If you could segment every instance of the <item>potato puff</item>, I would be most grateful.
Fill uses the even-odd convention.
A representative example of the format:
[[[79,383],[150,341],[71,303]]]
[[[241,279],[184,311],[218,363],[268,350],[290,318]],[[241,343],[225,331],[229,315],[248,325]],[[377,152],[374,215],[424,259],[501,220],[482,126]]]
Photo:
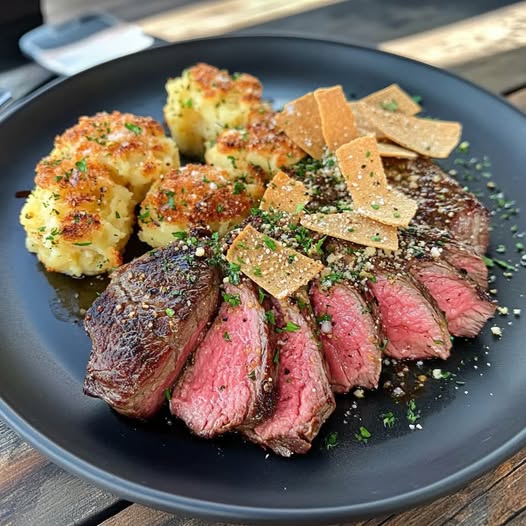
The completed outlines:
[[[262,86],[258,79],[248,74],[230,74],[226,71],[203,63],[199,63],[183,72],[180,77],[169,79],[166,85],[168,96],[164,111],[165,119],[178,146],[183,154],[194,158],[203,157],[205,142],[214,140],[224,128],[233,128],[246,125],[250,111],[259,107],[261,103]]]
[[[222,167],[234,176],[239,176],[251,171],[249,167],[259,167],[265,174],[265,178],[269,180],[281,168],[295,164],[305,156],[304,152],[298,147],[282,132],[278,129],[275,119],[275,112],[267,107],[261,106],[259,110],[251,112],[246,129],[224,130],[205,152],[205,159],[207,163]]]
[[[102,112],[90,117],[84,116],[80,118],[77,124],[55,138],[55,147],[52,153],[54,157],[72,157],[89,158],[94,162],[108,166],[115,174],[116,181],[129,189],[133,194],[136,203],[140,202],[153,182],[162,174],[179,166],[179,154],[173,139],[166,137],[162,125],[150,117],[143,117],[115,111],[110,114]]]
[[[121,252],[131,234],[134,221],[134,195],[124,187],[115,183],[110,169],[103,165],[83,158],[61,159],[50,156],[42,160],[36,167],[35,187],[21,211],[20,220],[26,231],[26,248],[35,253],[48,271],[60,272],[77,277],[104,273],[122,264]]]
[[[139,219],[140,230],[138,235],[141,240],[154,247],[166,246],[173,241],[178,232],[183,232],[195,227],[204,226],[221,235],[242,222],[249,214],[252,207],[257,206],[263,192],[263,183],[247,183],[240,179],[232,181],[228,173],[218,168],[206,165],[189,164],[179,169],[169,172],[153,185],[142,204]]]

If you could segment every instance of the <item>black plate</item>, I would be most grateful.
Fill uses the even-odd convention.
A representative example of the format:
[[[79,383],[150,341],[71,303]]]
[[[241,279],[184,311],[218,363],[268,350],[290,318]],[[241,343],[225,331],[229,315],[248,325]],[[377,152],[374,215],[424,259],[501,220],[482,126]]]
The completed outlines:
[[[421,372],[440,367],[457,375],[445,380],[430,380],[415,394],[422,430],[409,430],[405,402],[396,405],[385,391],[366,395],[353,409],[354,397],[341,397],[337,411],[321,432],[308,455],[287,460],[270,455],[236,437],[210,442],[193,438],[180,423],[166,424],[163,418],[147,426],[117,416],[101,402],[83,396],[81,387],[90,344],[76,318],[67,310],[79,307],[74,293],[86,283],[46,274],[24,247],[24,233],[17,221],[22,202],[14,192],[31,188],[35,163],[50,150],[54,135],[73,124],[79,115],[114,109],[161,117],[165,78],[200,60],[233,70],[256,74],[277,106],[316,87],[340,83],[357,97],[394,82],[422,97],[428,114],[461,121],[471,146],[468,154],[459,154],[469,165],[471,157],[490,157],[494,182],[509,196],[526,205],[525,153],[526,119],[522,114],[489,93],[437,69],[378,51],[330,42],[280,37],[240,37],[196,41],[151,50],[105,64],[42,91],[0,124],[0,164],[2,180],[1,223],[2,256],[0,263],[2,297],[0,374],[1,414],[14,429],[61,466],[117,494],[158,508],[235,521],[334,522],[392,512],[428,500],[456,489],[506,459],[526,443],[526,395],[525,324],[510,315],[494,320],[505,332],[500,342],[487,329],[473,342],[457,342],[452,359],[446,363],[424,363]],[[508,281],[496,267],[500,302],[510,308],[520,308],[526,317],[526,273],[521,269]],[[509,227],[517,223],[519,233],[525,229],[523,216],[501,219],[498,212],[491,250],[503,242],[509,249],[501,258],[519,262]],[[485,189],[487,164],[472,161],[473,187]],[[398,420],[392,429],[384,429],[379,415],[392,409]],[[367,446],[357,442],[354,436],[361,424],[373,434]],[[323,438],[337,430],[338,446],[327,451]],[[421,369],[413,365],[408,378]],[[463,165],[454,164],[462,178]]]

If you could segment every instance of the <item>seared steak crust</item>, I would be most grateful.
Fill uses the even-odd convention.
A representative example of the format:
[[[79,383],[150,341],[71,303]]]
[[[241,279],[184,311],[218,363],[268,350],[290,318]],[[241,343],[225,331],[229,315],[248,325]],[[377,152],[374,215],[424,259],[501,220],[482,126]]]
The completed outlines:
[[[426,158],[420,157],[414,160],[403,160],[383,159],[384,165],[389,182],[406,194],[416,200],[418,204],[417,214],[413,220],[414,224],[424,224],[450,232],[453,238],[457,241],[463,242],[474,248],[477,252],[482,254],[486,251],[489,241],[489,212],[478,200],[473,194],[465,190],[459,183],[443,172],[439,166]]]
[[[170,402],[171,413],[182,419],[195,434],[208,438],[233,430],[242,425],[247,426],[254,425],[272,412],[274,401],[274,389],[277,367],[274,363],[274,353],[269,340],[269,333],[264,307],[259,304],[257,294],[251,282],[245,280],[239,285],[225,284],[225,297],[215,321],[198,347],[173,391]]]
[[[296,453],[305,453],[311,448],[311,442],[318,433],[322,425],[335,408],[335,402],[315,333],[314,322],[307,311],[300,312],[299,308],[289,300],[274,303],[274,310],[277,329],[275,333],[278,365],[277,393],[276,406],[273,414],[263,422],[251,428],[243,429],[249,439],[271,449],[280,455],[288,457]],[[288,330],[282,329],[288,325]]]
[[[201,340],[208,322],[216,311],[219,298],[219,272],[205,262],[180,251],[174,245],[152,251],[119,268],[112,274],[110,283],[106,290],[93,304],[86,315],[85,326],[93,344],[84,385],[84,392],[91,396],[102,398],[119,413],[136,418],[149,418],[160,408],[165,396],[164,391],[172,386],[179,374],[188,356]]]

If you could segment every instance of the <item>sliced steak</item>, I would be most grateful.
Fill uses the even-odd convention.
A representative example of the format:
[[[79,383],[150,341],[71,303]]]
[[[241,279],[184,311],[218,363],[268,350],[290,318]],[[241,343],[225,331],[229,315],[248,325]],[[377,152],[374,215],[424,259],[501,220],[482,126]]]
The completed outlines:
[[[279,363],[276,406],[273,414],[266,420],[250,429],[243,430],[249,439],[271,449],[280,455],[288,457],[295,453],[305,453],[311,448],[311,442],[317,434],[321,426],[335,408],[335,402],[327,375],[323,359],[314,331],[314,322],[303,315],[298,308],[289,301],[284,301],[274,306],[276,325],[285,329],[278,330],[276,335]]]
[[[488,284],[488,269],[483,259],[475,250],[463,243],[453,240],[448,232],[424,226],[412,225],[406,229],[399,231],[399,235],[402,257],[420,257],[425,256],[446,261],[470,277],[481,287],[486,289]]]
[[[475,337],[489,318],[493,315],[496,307],[487,293],[472,280],[444,261],[434,260],[416,260],[410,264],[410,272],[424,285],[446,316],[449,331],[453,336]]]
[[[482,257],[466,245],[449,239],[443,246],[443,256],[445,260],[456,268],[465,273],[483,289],[488,289],[488,269]]]
[[[489,212],[478,200],[473,194],[467,191],[456,181],[442,171],[440,167],[427,158],[421,157],[414,160],[404,160],[384,159],[386,174],[391,184],[413,198],[418,202],[418,210],[414,220],[414,224],[426,224],[436,228],[449,230],[454,240],[466,243],[481,254],[486,251],[489,240]]]
[[[319,281],[314,283],[310,290],[311,301],[320,327],[320,337],[322,344],[322,350],[328,364],[329,378],[333,391],[340,393],[344,393],[357,386],[368,388],[373,388],[377,387],[381,370],[381,358],[379,328],[371,314],[371,310],[360,294],[352,285],[345,283],[337,283],[329,288],[322,287]]]
[[[387,342],[384,350],[385,354],[398,359],[417,359],[438,358],[447,359],[450,353],[451,343],[444,316],[428,293],[409,273],[399,269],[393,270],[377,268],[374,273],[375,279],[369,282],[369,286],[378,303],[382,326]]]
[[[210,320],[216,312],[219,299],[219,274],[216,268],[210,266],[203,260],[194,258],[172,246],[152,251],[113,272],[110,283],[104,293],[99,296],[87,312],[85,326],[93,345],[87,368],[83,391],[88,395],[101,398],[118,412],[131,417],[148,418],[159,409],[165,397],[164,390],[173,386],[188,356],[199,343]]]
[[[170,403],[172,413],[182,419],[195,434],[208,438],[230,431],[242,425],[253,425],[272,412],[274,384],[277,368],[273,360],[274,354],[269,341],[269,332],[264,309],[258,302],[258,297],[251,282],[243,281],[240,285],[226,284],[223,301],[217,317],[193,356],[193,363],[189,363],[173,391]]]

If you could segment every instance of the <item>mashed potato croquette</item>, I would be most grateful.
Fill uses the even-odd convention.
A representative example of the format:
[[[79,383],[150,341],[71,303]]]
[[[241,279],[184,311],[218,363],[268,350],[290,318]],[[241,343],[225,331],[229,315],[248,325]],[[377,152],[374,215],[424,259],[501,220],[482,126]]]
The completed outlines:
[[[35,187],[21,211],[20,220],[27,233],[26,246],[28,250],[35,253],[48,271],[60,272],[77,277],[84,275],[94,275],[109,271],[122,263],[121,252],[129,238],[135,218],[133,213],[134,203],[133,194],[126,188],[114,182],[114,173],[104,165],[82,157],[63,159],[51,156],[38,163],[36,170]]]
[[[184,71],[180,77],[168,80],[166,87],[168,94],[167,102],[164,108],[164,115],[173,137],[184,155],[195,158],[204,155],[205,142],[213,141],[223,129],[243,126],[247,124],[249,113],[261,105],[262,86],[258,79],[248,74],[232,74],[207,64],[200,63]]]
[[[221,235],[240,223],[248,216],[252,207],[256,206],[264,190],[263,184],[257,181],[248,183],[242,179],[233,181],[227,172],[213,166],[190,164],[167,173],[152,186],[141,206],[139,218],[139,239],[154,247],[165,246],[174,240],[175,233],[186,231],[195,227],[207,227],[212,231],[217,232]]]
[[[237,177],[250,173],[252,167],[256,167],[265,173],[265,177],[268,181],[279,169],[296,163],[304,157],[305,153],[298,147],[282,132],[277,127],[274,110],[262,105],[258,110],[252,111],[249,115],[246,127],[241,129],[226,129],[208,147],[205,154],[205,159],[207,163],[220,167],[228,171],[232,176]]]
[[[82,116],[77,124],[55,138],[55,147],[51,155],[57,158],[79,156],[107,166],[113,170],[116,182],[126,187],[132,192],[137,203],[142,200],[151,184],[162,174],[179,166],[179,152],[172,138],[166,137],[162,125],[152,118],[115,111],[111,113],[101,112],[92,117]]]

